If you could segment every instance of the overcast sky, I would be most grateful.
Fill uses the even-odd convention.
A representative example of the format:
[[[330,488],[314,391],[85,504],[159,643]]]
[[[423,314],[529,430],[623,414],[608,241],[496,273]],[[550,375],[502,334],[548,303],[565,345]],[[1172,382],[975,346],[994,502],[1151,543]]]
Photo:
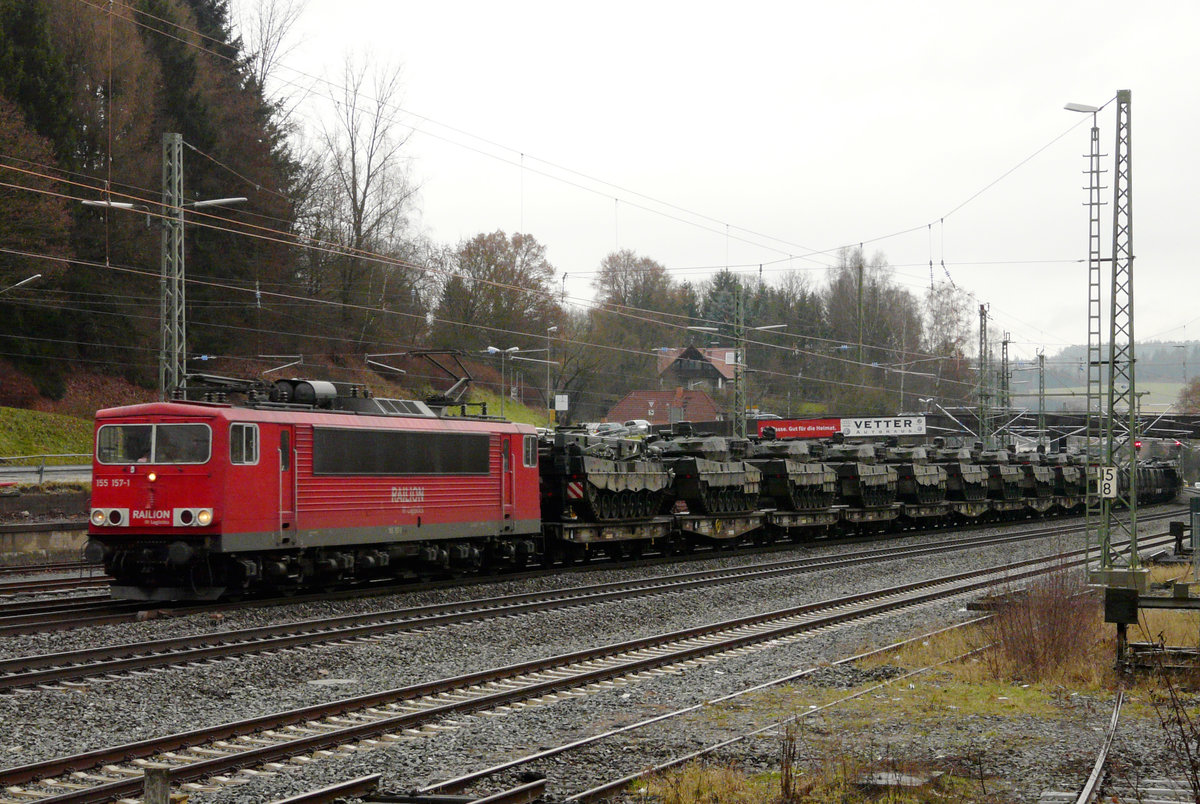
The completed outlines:
[[[310,0],[280,77],[303,82],[290,69],[337,80],[347,52],[404,65],[404,112],[397,120],[418,127],[410,151],[421,191],[421,224],[431,237],[450,244],[488,230],[527,231],[545,245],[569,296],[590,296],[593,273],[606,253],[624,247],[657,260],[677,277],[701,281],[722,265],[775,277],[785,269],[805,270],[821,281],[838,247],[865,242],[868,255],[883,252],[899,282],[918,294],[946,274],[992,307],[994,339],[1009,330],[1017,356],[1086,341],[1087,224],[1084,183],[1091,117],[1062,110],[1065,102],[1103,105],[1126,87],[1132,94],[1136,332],[1138,340],[1200,338],[1200,307],[1189,235],[1200,215],[1196,164],[1200,84],[1195,58],[1200,6],[1194,2],[927,2],[652,3],[414,2],[407,0]],[[1115,123],[1111,105],[1100,116],[1102,149],[1112,156]],[[1105,220],[1104,253],[1110,251],[1111,223]]]

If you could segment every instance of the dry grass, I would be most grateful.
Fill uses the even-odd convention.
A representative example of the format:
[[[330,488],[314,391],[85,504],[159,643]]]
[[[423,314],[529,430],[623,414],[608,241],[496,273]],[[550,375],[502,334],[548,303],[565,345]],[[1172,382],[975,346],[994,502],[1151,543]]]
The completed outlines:
[[[698,802],[720,802],[724,804],[758,804],[774,800],[778,791],[778,784],[775,779],[764,776],[749,776],[733,765],[714,765],[690,764],[681,769],[653,777],[641,788],[641,792],[655,801],[665,804],[692,804]]]
[[[1113,648],[1111,626],[1105,626],[1100,600],[1088,593],[1082,576],[1064,569],[1034,580],[1025,591],[1014,588],[1005,593],[1012,603],[999,607],[992,618],[978,625],[947,631],[864,661],[869,667],[887,664],[913,668],[933,666],[974,651],[975,655],[944,667],[945,672],[962,682],[979,684],[1015,682],[1068,686],[1074,689],[1093,690],[1111,688]]]
[[[1129,629],[1129,640],[1134,641],[1155,642],[1178,647],[1200,647],[1200,611],[1173,611],[1158,609],[1141,609],[1139,619],[1139,624]],[[1159,585],[1193,581],[1190,566],[1167,566],[1151,568],[1150,583]],[[1198,587],[1192,586],[1192,595],[1197,594]]]
[[[1088,594],[1083,574],[1061,569],[1032,580],[1017,603],[1000,608],[995,615],[980,627],[985,643],[995,647],[982,653],[992,678],[1063,685],[1078,689],[1096,689],[1106,681],[1104,668],[1109,662],[1097,661],[1101,656],[1113,654],[1105,652],[1107,630],[1104,626],[1097,597]]]
[[[789,726],[780,742],[779,773],[746,774],[733,764],[692,763],[680,769],[654,776],[634,789],[642,800],[673,804],[861,804],[884,802],[891,804],[927,804],[989,800],[986,779],[973,777],[970,762],[959,759],[932,761],[928,758],[908,759],[893,755],[888,749],[873,745],[864,757],[863,745],[847,746],[820,733]],[[926,782],[911,788],[875,786],[871,777],[883,774],[905,775]]]

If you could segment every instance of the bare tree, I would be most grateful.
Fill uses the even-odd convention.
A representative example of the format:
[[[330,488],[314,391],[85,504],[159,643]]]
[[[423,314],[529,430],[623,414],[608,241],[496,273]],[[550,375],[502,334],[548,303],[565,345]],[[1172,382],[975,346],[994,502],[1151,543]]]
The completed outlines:
[[[326,153],[325,187],[332,217],[329,228],[334,239],[342,248],[342,253],[330,262],[332,291],[342,306],[341,323],[348,327],[356,324],[362,340],[373,318],[353,315],[350,306],[380,307],[389,293],[395,292],[396,272],[410,272],[414,270],[402,255],[411,253],[404,243],[410,227],[409,214],[416,199],[417,187],[411,182],[404,150],[412,130],[402,129],[392,120],[401,90],[401,72],[398,67],[382,66],[371,69],[368,62],[348,57],[333,101],[334,113],[320,125],[319,141]]]
[[[246,64],[251,77],[266,98],[267,82],[274,74],[280,62],[294,50],[298,43],[290,34],[306,10],[307,0],[254,0],[242,3],[238,14],[237,27],[246,52]]]

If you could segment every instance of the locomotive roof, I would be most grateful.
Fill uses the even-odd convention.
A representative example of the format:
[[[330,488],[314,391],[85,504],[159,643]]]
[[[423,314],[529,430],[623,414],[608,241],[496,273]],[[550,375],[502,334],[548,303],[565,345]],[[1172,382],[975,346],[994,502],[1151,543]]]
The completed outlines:
[[[156,419],[170,417],[196,417],[245,422],[268,422],[284,424],[311,424],[327,426],[378,427],[429,430],[445,430],[536,433],[535,426],[500,419],[476,417],[460,417],[416,416],[322,409],[298,406],[237,406],[226,403],[214,403],[191,401],[167,401],[145,403],[98,410],[95,415],[97,423],[111,423],[116,420],[129,419]]]

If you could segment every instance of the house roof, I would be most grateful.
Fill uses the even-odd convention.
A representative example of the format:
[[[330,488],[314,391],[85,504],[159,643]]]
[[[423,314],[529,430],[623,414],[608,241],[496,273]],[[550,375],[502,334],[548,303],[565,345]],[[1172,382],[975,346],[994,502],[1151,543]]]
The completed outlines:
[[[672,390],[652,391],[632,391],[608,411],[607,421],[623,422],[633,419],[644,419],[654,424],[669,424],[671,420],[670,408],[678,408],[682,411],[679,419],[691,421],[717,421],[720,417],[719,408],[708,394],[702,391],[677,388]]]
[[[708,363],[725,379],[732,380],[734,376],[734,367],[736,363],[736,350],[732,347],[722,347],[704,348],[693,346],[688,347],[664,349],[658,351],[657,367],[659,376],[665,373],[678,361],[682,359],[696,360]]]

